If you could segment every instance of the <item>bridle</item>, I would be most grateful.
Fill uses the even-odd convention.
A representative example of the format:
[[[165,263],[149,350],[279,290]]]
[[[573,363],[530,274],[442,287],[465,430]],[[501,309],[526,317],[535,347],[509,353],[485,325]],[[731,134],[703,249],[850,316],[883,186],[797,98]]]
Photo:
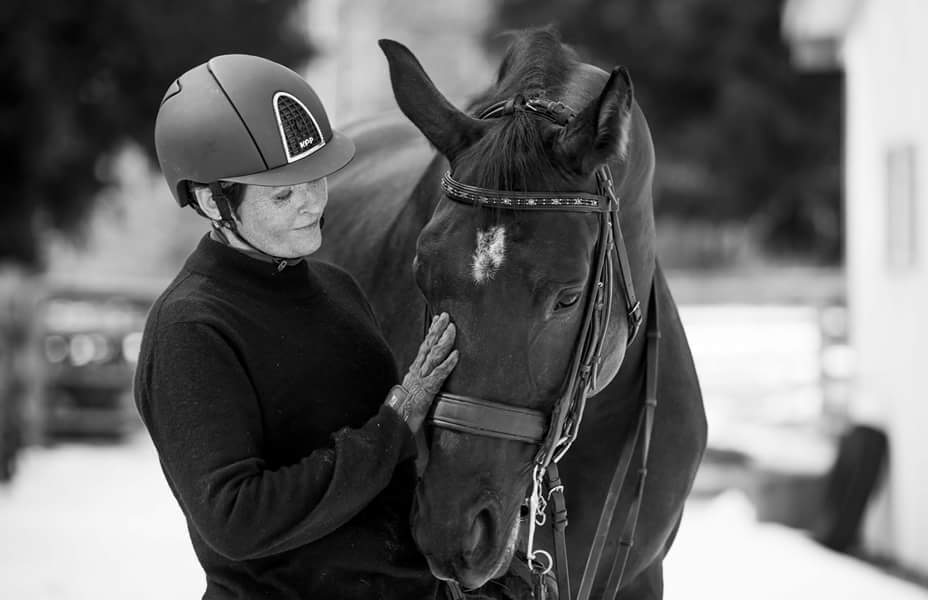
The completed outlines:
[[[599,217],[599,232],[583,318],[571,365],[566,389],[550,416],[540,411],[458,394],[438,393],[428,422],[435,427],[471,434],[534,444],[539,447],[534,459],[531,493],[527,501],[529,513],[526,556],[537,598],[545,595],[545,575],[551,571],[555,562],[546,550],[534,548],[535,529],[547,522],[547,506],[552,503],[559,596],[571,599],[565,541],[566,509],[557,464],[577,437],[587,398],[595,389],[602,362],[602,345],[610,318],[616,265],[628,323],[628,346],[633,342],[642,323],[642,311],[635,292],[627,251],[618,218],[620,206],[610,169],[605,165],[596,171],[597,192],[518,192],[489,189],[463,184],[446,172],[441,181],[442,192],[451,200],[473,206],[509,210],[596,213]],[[609,532],[615,507],[639,438],[643,435],[642,458],[634,500],[622,532],[619,549],[610,574],[608,588],[618,592],[634,533],[641,502],[656,396],[657,341],[659,337],[656,308],[649,312],[647,391],[634,436],[626,441],[612,481],[576,599],[588,600]],[[516,97],[490,105],[478,117],[483,119],[500,118],[521,110],[565,126],[575,113],[562,103],[539,98]],[[464,597],[456,586],[450,586],[454,597]]]

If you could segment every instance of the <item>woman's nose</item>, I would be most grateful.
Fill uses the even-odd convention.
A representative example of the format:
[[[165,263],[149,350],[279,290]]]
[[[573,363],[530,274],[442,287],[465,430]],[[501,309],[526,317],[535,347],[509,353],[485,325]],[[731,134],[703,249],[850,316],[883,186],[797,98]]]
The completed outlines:
[[[324,179],[319,181],[310,182],[300,186],[299,193],[300,208],[301,212],[314,213],[321,213],[324,209],[327,203],[327,186]]]
[[[300,186],[296,194],[299,205],[299,211],[303,213],[321,213],[325,208],[328,198],[325,186],[312,185],[314,183],[309,183]]]

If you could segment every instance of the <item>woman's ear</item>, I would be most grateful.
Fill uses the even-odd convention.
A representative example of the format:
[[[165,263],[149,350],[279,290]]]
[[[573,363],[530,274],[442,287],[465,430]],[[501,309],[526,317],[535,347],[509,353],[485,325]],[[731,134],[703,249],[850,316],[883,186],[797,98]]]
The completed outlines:
[[[191,188],[200,211],[207,216],[210,220],[217,221],[222,219],[221,214],[211,191],[208,186],[202,185],[192,185]]]

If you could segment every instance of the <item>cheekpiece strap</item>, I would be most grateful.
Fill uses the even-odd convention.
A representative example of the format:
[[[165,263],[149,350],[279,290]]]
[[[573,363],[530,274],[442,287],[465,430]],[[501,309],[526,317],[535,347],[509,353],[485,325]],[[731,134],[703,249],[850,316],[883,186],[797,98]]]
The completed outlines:
[[[466,204],[506,209],[523,210],[590,212],[610,212],[613,208],[613,203],[607,195],[593,194],[585,192],[530,192],[502,191],[468,185],[457,181],[451,177],[449,171],[442,176],[441,187],[446,196],[453,200]]]

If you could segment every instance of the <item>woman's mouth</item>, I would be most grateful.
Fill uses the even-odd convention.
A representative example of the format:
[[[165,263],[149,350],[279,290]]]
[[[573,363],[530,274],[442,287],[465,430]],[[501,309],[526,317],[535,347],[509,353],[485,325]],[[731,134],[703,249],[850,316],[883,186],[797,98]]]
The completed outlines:
[[[302,231],[310,229],[316,227],[319,223],[319,219],[317,219],[306,225],[301,227],[297,227],[296,230]]]

